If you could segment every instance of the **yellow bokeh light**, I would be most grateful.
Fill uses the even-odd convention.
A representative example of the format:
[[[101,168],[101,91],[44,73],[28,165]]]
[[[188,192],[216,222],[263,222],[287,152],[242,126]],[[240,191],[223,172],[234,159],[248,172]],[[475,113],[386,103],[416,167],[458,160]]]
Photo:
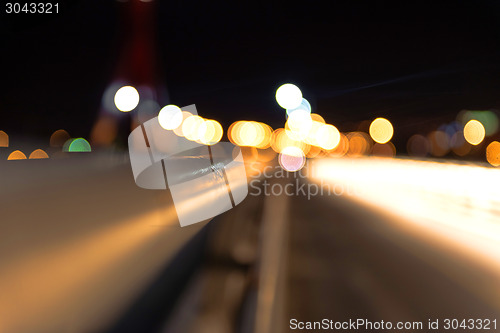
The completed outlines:
[[[229,140],[236,145],[242,146],[242,143],[240,139],[239,134],[241,127],[247,122],[243,121],[238,121],[234,123],[229,127],[228,134]]]
[[[22,160],[27,159],[26,155],[22,152],[19,150],[15,150],[17,151],[13,151],[8,157],[7,160]]]
[[[190,112],[186,111],[182,111],[183,121],[182,119],[181,125],[176,128],[173,130],[175,134],[181,137],[183,137],[186,135],[183,133],[182,124],[186,119],[187,119],[193,115]]]
[[[238,134],[240,130],[240,127],[246,122],[242,121],[238,121],[231,124],[228,130],[228,138],[230,141],[232,143],[236,145],[241,145],[241,143],[239,139]]]
[[[334,157],[341,157],[345,155],[348,151],[349,149],[349,140],[345,135],[341,133],[340,136],[339,144],[332,150],[328,151],[328,155]]]
[[[285,129],[281,128],[277,128],[279,129],[274,130],[272,134],[271,141],[271,147],[276,153],[280,153],[280,152],[284,147],[282,144],[283,140],[285,140],[289,137],[287,137]]]
[[[195,141],[200,139],[200,127],[204,122],[203,118],[200,118],[202,117],[196,115],[192,115],[184,120],[182,123],[182,132],[186,139],[187,139],[191,141]]]
[[[221,140],[223,134],[223,130],[221,124],[215,120],[205,120],[203,125],[200,128],[200,142],[207,145],[211,145],[215,144]]]
[[[254,122],[256,125],[260,127],[259,131],[260,135],[255,145],[256,148],[262,149],[266,149],[270,147],[271,136],[273,131],[271,127],[267,124],[258,122]]]
[[[317,122],[325,124],[326,123],[324,119],[321,115],[315,113],[311,113],[310,116],[312,120]]]
[[[254,146],[258,143],[259,139],[263,134],[262,132],[263,132],[262,128],[253,122],[246,122],[240,127],[239,137],[243,146]]]
[[[48,155],[44,150],[40,149],[36,149],[29,155],[29,159],[46,159],[50,157]]]
[[[500,166],[500,142],[496,141],[492,141],[488,146],[486,150],[486,158],[488,162],[489,163],[494,166]]]
[[[0,147],[8,147],[9,145],[9,138],[8,134],[3,131],[0,131]]]
[[[320,126],[316,133],[315,132],[316,140],[318,146],[326,150],[331,150],[335,148],[340,142],[341,136],[340,138],[340,133],[336,127],[332,125],[328,124],[323,124],[325,125]]]
[[[319,130],[324,124],[323,122],[317,121],[313,121],[309,132],[307,136],[304,140],[307,144],[313,145],[315,146],[319,146],[319,144],[317,141],[317,139],[316,134]]]
[[[307,153],[309,149],[309,145],[308,145],[302,141],[295,140],[289,137],[286,132],[284,128],[278,128],[272,133],[271,142],[271,146],[274,151],[280,154],[282,150],[287,147],[292,147],[290,146],[296,147],[300,149],[305,153]]]
[[[317,146],[314,146],[310,145],[308,150],[306,154],[306,157],[310,158],[314,158],[319,156],[321,154],[322,150],[323,149]]]
[[[355,157],[364,155],[368,153],[371,149],[372,143],[367,134],[360,132],[352,132],[347,134],[347,137],[349,141],[349,146],[347,154],[349,156]]]
[[[477,145],[481,143],[484,139],[485,135],[485,129],[481,122],[480,122],[476,120],[471,120],[465,125],[464,130],[464,137],[466,141],[473,145]]]
[[[394,132],[393,127],[389,120],[382,118],[376,118],[371,124],[369,130],[370,135],[373,140],[378,143],[382,144],[386,143],[391,140]]]
[[[237,145],[241,146],[256,147],[254,148],[264,149],[268,148],[270,144],[272,132],[272,128],[266,124],[258,122],[252,121],[239,121],[232,124],[229,128],[228,133],[228,137],[231,142]]]

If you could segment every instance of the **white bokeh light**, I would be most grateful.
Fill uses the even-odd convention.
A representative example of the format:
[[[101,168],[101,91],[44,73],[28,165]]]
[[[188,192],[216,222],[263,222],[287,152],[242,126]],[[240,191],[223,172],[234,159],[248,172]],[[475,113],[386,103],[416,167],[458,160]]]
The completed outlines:
[[[287,109],[286,111],[288,116],[294,112],[298,110],[304,110],[308,112],[310,114],[312,109],[310,103],[304,98],[302,98],[300,105],[292,109]]]
[[[158,120],[161,127],[167,130],[173,130],[179,127],[183,121],[183,117],[182,110],[178,106],[174,105],[167,105],[161,109],[158,115]]]
[[[279,163],[281,167],[287,171],[292,172],[298,171],[304,167],[306,159],[304,152],[300,148],[293,146],[288,146],[281,151],[279,155]]]
[[[290,131],[286,133],[292,134],[292,138],[300,140],[306,138],[311,129],[313,122],[309,112],[303,109],[298,109],[289,115],[286,125]]]
[[[277,89],[276,94],[276,100],[281,107],[285,109],[293,109],[297,107],[301,104],[302,100],[302,93],[300,89],[296,86],[288,83],[281,86]]]
[[[115,94],[114,101],[116,106],[120,111],[124,112],[128,112],[134,109],[138,105],[139,101],[139,93],[134,87],[130,86],[122,86]]]

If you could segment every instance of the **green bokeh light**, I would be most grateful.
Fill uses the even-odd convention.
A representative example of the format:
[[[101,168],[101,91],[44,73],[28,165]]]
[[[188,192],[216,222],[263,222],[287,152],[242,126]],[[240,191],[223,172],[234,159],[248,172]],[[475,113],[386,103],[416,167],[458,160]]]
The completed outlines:
[[[91,147],[88,141],[83,138],[74,138],[67,141],[66,141],[63,147],[63,151],[66,152],[91,152]]]

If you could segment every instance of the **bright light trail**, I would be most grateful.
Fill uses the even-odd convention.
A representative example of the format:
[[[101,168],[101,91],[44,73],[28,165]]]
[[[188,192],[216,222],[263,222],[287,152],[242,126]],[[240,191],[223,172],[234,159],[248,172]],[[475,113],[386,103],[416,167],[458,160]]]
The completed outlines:
[[[315,160],[311,165],[308,173],[313,181],[330,187],[335,194],[343,193],[353,199],[368,205],[383,213],[397,216],[399,221],[406,229],[423,234],[427,238],[438,236],[439,242],[453,247],[494,269],[500,273],[500,186],[500,170],[471,164],[461,164],[386,158],[363,158]]]

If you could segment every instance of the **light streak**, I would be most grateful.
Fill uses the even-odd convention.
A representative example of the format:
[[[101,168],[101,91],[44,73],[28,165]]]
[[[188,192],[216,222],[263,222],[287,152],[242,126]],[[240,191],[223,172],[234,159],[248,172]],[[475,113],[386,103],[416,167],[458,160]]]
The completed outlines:
[[[440,242],[459,248],[464,253],[480,255],[473,257],[500,272],[500,186],[500,173],[497,169],[475,165],[383,158],[362,158],[325,159],[314,161],[311,166],[311,179],[322,184],[332,184],[345,190],[346,195],[355,200],[374,208],[378,211],[398,216],[399,223],[414,231],[423,232],[426,237],[433,235],[439,237]]]

